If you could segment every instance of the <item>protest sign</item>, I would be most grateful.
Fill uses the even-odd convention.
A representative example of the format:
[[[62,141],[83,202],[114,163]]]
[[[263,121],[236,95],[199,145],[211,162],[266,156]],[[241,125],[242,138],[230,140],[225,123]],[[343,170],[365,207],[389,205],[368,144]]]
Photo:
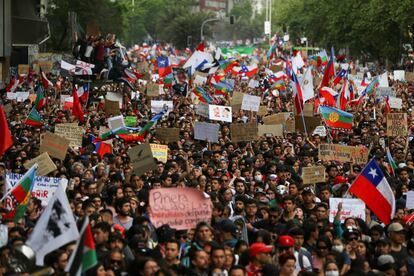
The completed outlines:
[[[106,100],[115,101],[119,103],[119,106],[121,109],[123,101],[123,97],[122,94],[114,92],[107,92],[106,96],[105,97]]]
[[[196,114],[201,116],[205,118],[208,118],[209,116],[209,106],[208,104],[200,103],[194,106]]]
[[[232,142],[249,141],[256,139],[257,137],[258,128],[256,123],[250,123],[246,124],[232,124],[230,125],[231,137]]]
[[[167,162],[168,152],[168,146],[166,145],[154,144],[150,144],[150,146],[152,153],[153,157],[162,162],[165,163]]]
[[[268,68],[274,73],[276,73],[280,71],[283,71],[284,69],[283,65],[272,65]]]
[[[414,72],[405,72],[405,80],[408,82],[412,82],[410,83],[414,82]]]
[[[161,141],[166,142],[164,143],[176,142],[179,140],[179,136],[180,130],[179,128],[156,128],[155,132],[155,136]]]
[[[377,98],[384,97],[388,97],[386,96],[392,97],[390,96],[395,97],[396,95],[396,91],[393,90],[392,87],[378,87],[377,91],[376,92],[376,96]]]
[[[325,167],[323,166],[314,166],[310,167],[303,167],[302,170],[302,174],[303,184],[314,184],[320,182],[325,182]]]
[[[207,81],[207,77],[200,74],[198,73],[200,72],[196,72],[195,76],[194,77],[194,84],[200,86],[204,85]]]
[[[337,144],[319,144],[319,153],[318,158],[323,161],[351,162],[352,159],[357,164],[364,164],[368,162],[369,150],[365,147],[361,146],[361,147],[346,146]]]
[[[70,142],[69,146],[74,147],[82,147],[83,129],[76,123],[68,123],[64,124],[56,124],[55,127],[55,134],[66,139],[70,141]]]
[[[407,114],[405,113],[388,113],[387,116],[387,135],[392,137],[399,136],[406,136],[408,131],[407,126]]]
[[[194,188],[163,188],[150,190],[149,199],[149,204],[150,210],[149,212],[151,223],[157,228],[167,223],[172,228],[178,230],[183,230],[195,228],[198,223],[203,221],[209,223],[212,215],[212,204],[210,198],[205,196],[206,194]]]
[[[312,135],[318,135],[322,137],[326,137],[327,135],[327,131],[325,127],[326,126],[317,126],[313,132]]]
[[[262,119],[264,124],[267,125],[271,125],[284,124],[289,117],[290,117],[290,113],[286,112],[284,113],[279,113],[268,116],[263,117]]]
[[[321,124],[320,118],[318,117],[306,117],[302,118],[301,116],[295,116],[295,124],[296,130],[298,130],[302,132],[305,132],[303,121],[304,119],[306,126],[306,130],[308,133],[312,133],[316,128],[318,126]]]
[[[259,82],[257,80],[251,79],[248,84],[249,89],[250,88],[254,88],[252,89],[259,87]]]
[[[243,93],[235,91],[231,99],[230,104],[234,112],[238,112],[240,110],[244,95]]]
[[[284,129],[282,124],[278,124],[274,125],[259,125],[258,128],[258,136],[261,136],[265,134],[271,134],[276,137],[283,137],[283,129]]]
[[[329,211],[329,220],[332,224],[337,213],[337,208],[339,203],[342,203],[342,209],[343,207],[342,213],[340,217],[340,221],[343,222],[347,217],[359,218],[365,221],[365,203],[359,199],[339,198],[330,198],[329,201],[330,210]]]
[[[62,186],[65,191],[68,183],[68,180],[64,178],[54,178],[43,176],[36,176],[35,181],[31,195],[32,197],[37,198],[41,200],[43,206],[46,206],[52,197],[57,188]],[[7,191],[16,185],[23,176],[24,175],[13,173],[6,173],[6,187]]]
[[[394,70],[394,80],[399,81],[405,81],[405,71],[403,70]]]
[[[40,151],[41,153],[46,152],[51,156],[61,160],[64,160],[70,143],[70,141],[53,133],[48,132],[42,135],[41,134],[40,145]]]
[[[209,119],[214,120],[228,122],[232,123],[232,107],[228,106],[210,105],[209,106]]]
[[[173,110],[173,101],[154,100],[153,100],[151,100],[151,112],[154,113],[158,113],[162,111],[164,107],[165,106],[169,107],[168,108],[166,115],[167,114]]]
[[[247,95],[249,94],[244,94],[241,107],[242,110],[253,111],[258,112],[260,104],[261,99],[257,96]]]
[[[21,75],[28,75],[29,71],[29,65],[27,64],[19,64],[18,67],[18,74]]]
[[[258,116],[262,116],[266,115],[267,111],[267,106],[262,105],[258,107],[260,108],[259,109],[257,113]]]
[[[390,96],[388,100],[388,101],[390,108],[397,109],[402,109],[402,100],[401,98],[393,97]]]
[[[406,194],[406,208],[409,209],[414,209],[414,191],[408,191]]]
[[[212,142],[218,142],[219,128],[219,124],[215,124],[203,122],[195,122],[194,127],[194,139],[198,140],[202,140]]]
[[[24,168],[29,169],[36,163],[38,164],[38,168],[37,175],[42,176],[46,175],[51,172],[57,169],[57,168],[54,162],[53,162],[46,151],[38,156],[24,163]]]
[[[128,155],[130,158],[134,173],[140,176],[150,170],[152,170],[156,168],[157,167],[153,157],[151,148],[149,144],[145,143],[146,144],[141,144],[129,149],[128,151]]]
[[[7,100],[16,100],[18,102],[24,102],[29,97],[30,93],[28,92],[10,92],[6,93]]]
[[[147,83],[147,96],[152,97],[156,97],[160,95],[160,85],[158,84],[153,83],[149,83],[148,85]]]
[[[124,122],[127,127],[135,127],[137,123],[137,117],[133,116],[127,116],[124,118]]]
[[[124,119],[123,115],[121,115],[117,116],[108,118],[108,125],[111,130],[117,129],[123,127],[125,127]]]
[[[295,119],[291,117],[287,119],[285,123],[285,131],[289,133],[291,133],[295,132],[296,122],[295,124]]]
[[[313,117],[314,115],[314,107],[313,103],[305,103],[303,109],[303,113],[304,117]]]
[[[122,112],[120,112],[119,102],[117,101],[113,101],[106,99],[105,100],[104,108],[106,116],[113,115],[118,115]]]

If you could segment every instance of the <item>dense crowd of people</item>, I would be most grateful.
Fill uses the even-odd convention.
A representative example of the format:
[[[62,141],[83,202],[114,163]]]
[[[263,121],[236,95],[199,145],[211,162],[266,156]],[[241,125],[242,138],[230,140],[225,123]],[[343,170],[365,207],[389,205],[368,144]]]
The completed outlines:
[[[74,76],[67,77],[47,75],[54,85],[45,90],[47,105],[39,111],[45,123],[43,127],[28,126],[24,122],[32,107],[31,101],[7,100],[5,89],[1,94],[3,105],[9,107],[6,116],[13,139],[13,144],[0,159],[0,184],[5,187],[6,172],[23,174],[26,170],[23,164],[39,155],[40,136],[47,131],[53,131],[56,124],[76,122],[84,129],[82,148],[70,148],[64,160],[53,159],[57,169],[47,175],[69,180],[66,192],[76,222],[88,215],[90,221],[98,262],[86,275],[228,275],[232,276],[275,275],[414,275],[414,226],[407,218],[412,210],[406,208],[406,193],[413,190],[414,150],[411,133],[413,122],[412,112],[414,87],[412,83],[389,80],[392,88],[403,103],[400,112],[407,113],[409,130],[406,136],[388,137],[386,129],[386,102],[371,95],[358,104],[347,106],[347,111],[354,115],[352,130],[329,131],[325,137],[312,132],[284,131],[284,137],[263,135],[251,141],[233,142],[230,131],[231,123],[220,122],[219,142],[194,140],[194,121],[209,121],[195,112],[193,99],[190,95],[194,86],[186,72],[180,69],[174,69],[175,83],[169,88],[164,88],[164,94],[151,99],[173,100],[173,110],[161,118],[144,139],[152,143],[163,144],[153,133],[156,128],[180,128],[179,141],[168,143],[168,162],[157,161],[156,168],[141,175],[136,175],[127,151],[137,143],[115,138],[110,142],[112,151],[101,157],[95,150],[94,137],[98,137],[107,126],[109,114],[104,110],[101,96],[115,88],[123,97],[122,115],[137,117],[137,126],[143,127],[154,115],[151,111],[150,97],[146,96],[146,86],[151,80],[140,81],[145,76],[135,69],[138,79],[131,84],[140,97],[133,97],[126,85],[117,86],[110,81],[99,87],[91,82],[88,101],[83,104],[86,119],[81,123],[69,109],[63,108],[60,95],[73,93],[75,84],[82,85],[84,77]],[[390,224],[384,225],[367,207],[365,220],[348,216],[341,222],[343,205],[329,206],[329,198],[352,198],[348,189],[365,165],[355,162],[320,161],[317,148],[322,142],[352,146],[364,146],[370,150],[369,157],[377,160],[390,184],[396,199],[395,213]],[[189,187],[207,193],[213,205],[211,221],[199,222],[194,229],[176,230],[167,225],[155,228],[149,216],[149,193],[153,188]],[[232,118],[233,123],[263,122],[263,117],[282,112],[294,112],[293,93],[285,79],[286,89],[273,90],[265,70],[272,61],[258,63],[259,70],[252,78],[260,84],[254,88],[248,85],[249,78],[228,73],[224,76],[234,81],[233,92],[214,98],[214,104],[229,106],[234,91],[261,96],[261,105],[266,106],[265,116],[255,112],[233,109]],[[115,43],[115,35],[80,41],[73,53],[78,59],[95,64],[97,75],[105,68],[110,72],[113,66],[121,68],[114,79],[121,78],[124,67],[135,67],[147,60],[152,70],[150,49],[139,47],[128,52]],[[38,198],[31,197],[22,220],[3,219],[0,254],[0,275],[18,275],[29,272],[19,261],[16,248],[28,239],[45,207]],[[75,241],[45,256],[45,266],[51,267],[57,275],[64,275],[66,265],[75,245]],[[302,169],[316,165],[323,165],[326,169],[326,180],[312,185],[303,184]],[[393,174],[385,154],[388,147],[398,167]],[[239,63],[250,63],[252,56],[239,56]],[[206,83],[204,90],[214,95],[214,88]],[[331,210],[337,212],[333,222],[328,221]],[[27,83],[21,83],[21,90],[31,90]],[[35,75],[34,86],[39,85],[41,76]],[[265,55],[265,51],[258,50],[255,54],[260,57]]]

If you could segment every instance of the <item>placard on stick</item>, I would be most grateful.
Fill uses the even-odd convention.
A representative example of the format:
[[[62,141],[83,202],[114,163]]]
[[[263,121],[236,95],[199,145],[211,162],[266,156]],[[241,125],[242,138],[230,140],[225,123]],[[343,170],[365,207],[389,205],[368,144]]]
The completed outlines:
[[[69,146],[74,147],[82,147],[82,143],[83,131],[82,127],[78,126],[78,124],[76,123],[69,123],[65,124],[56,124],[55,127],[55,134],[66,139],[70,141],[70,142]]]
[[[364,164],[368,162],[369,150],[365,147],[361,146],[361,147],[346,146],[337,144],[320,144],[318,148],[318,158],[323,161],[351,162],[352,159],[356,164]]]
[[[406,136],[407,134],[408,129],[407,122],[407,114],[405,113],[388,113],[387,116],[387,135],[391,137],[400,136]]]
[[[44,152],[38,156],[24,163],[24,168],[29,169],[36,163],[38,164],[38,168],[37,175],[40,176],[44,176],[53,171],[57,169],[56,165],[55,164],[51,159],[47,152]]]
[[[42,135],[41,134],[40,145],[40,151],[41,153],[46,152],[51,156],[61,160],[64,160],[70,143],[70,141],[53,133],[48,132]]]
[[[264,124],[267,125],[271,125],[284,124],[289,117],[290,115],[290,113],[278,113],[276,114],[275,114],[268,116],[262,118]]]
[[[249,123],[247,124],[231,124],[230,127],[231,132],[232,142],[249,141],[257,139],[258,127],[255,123]]]
[[[155,132],[155,136],[161,141],[166,142],[164,143],[176,142],[179,140],[179,136],[180,130],[179,128],[156,128]]]
[[[258,128],[258,136],[261,136],[265,134],[271,134],[276,137],[283,137],[284,135],[283,130],[283,126],[282,124],[278,124],[276,125],[259,125]]]
[[[314,184],[320,182],[325,182],[325,167],[323,166],[314,166],[310,167],[303,167],[302,170],[302,174],[303,184]]]
[[[156,163],[154,160],[152,152],[149,143],[145,143],[145,144],[138,145],[128,150],[128,155],[130,158],[134,173],[140,176],[150,170],[156,169]]]

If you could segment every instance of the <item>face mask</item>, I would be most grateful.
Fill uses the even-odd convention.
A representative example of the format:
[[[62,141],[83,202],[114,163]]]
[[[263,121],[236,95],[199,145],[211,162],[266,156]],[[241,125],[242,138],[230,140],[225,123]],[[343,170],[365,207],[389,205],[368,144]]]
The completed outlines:
[[[331,270],[332,271],[326,271],[325,274],[327,276],[339,276],[339,271],[335,271]]]
[[[332,250],[340,253],[343,252],[343,245],[334,245],[333,247],[332,245]]]
[[[255,175],[255,180],[258,181],[262,181],[262,175]]]

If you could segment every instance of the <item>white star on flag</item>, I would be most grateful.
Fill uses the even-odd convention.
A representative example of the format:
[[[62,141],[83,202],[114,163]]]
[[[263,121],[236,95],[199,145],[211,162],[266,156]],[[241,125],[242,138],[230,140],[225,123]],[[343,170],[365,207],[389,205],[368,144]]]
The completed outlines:
[[[377,169],[371,168],[368,174],[372,175],[373,179],[377,176],[378,176],[376,170]]]

